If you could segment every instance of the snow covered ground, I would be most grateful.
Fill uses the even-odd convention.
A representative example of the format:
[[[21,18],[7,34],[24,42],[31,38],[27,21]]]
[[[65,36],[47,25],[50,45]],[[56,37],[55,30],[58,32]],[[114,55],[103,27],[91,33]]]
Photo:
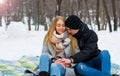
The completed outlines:
[[[35,31],[33,30],[34,28],[31,30],[33,31],[27,31],[27,25],[22,24],[24,23],[18,22],[12,22],[8,27],[7,31],[3,30],[3,27],[0,27],[0,59],[9,60],[17,60],[23,56],[23,55],[34,56],[39,56],[41,53],[43,39],[46,32],[45,32],[43,27],[39,29],[41,29],[41,31]],[[119,43],[120,35],[120,29],[117,30],[119,31],[110,33],[107,31],[98,31],[100,32],[96,31],[96,32],[98,35],[99,39],[98,44],[99,44],[99,48],[102,50],[106,49],[109,50],[110,54],[111,54],[111,58],[112,62],[120,65],[120,60],[118,56],[119,56],[120,50],[120,41]]]
[[[98,45],[99,43],[99,48],[102,50],[106,49],[109,50],[111,57],[111,61],[114,63],[116,63],[120,65],[120,60],[119,56],[120,52],[120,40],[119,42],[120,36],[120,29],[116,32],[114,32],[110,33],[106,31],[103,31],[97,32],[99,38]]]
[[[43,38],[44,38],[45,31],[41,30],[42,31],[27,31],[26,26],[28,25],[25,25],[20,22],[12,22],[9,26],[7,30],[8,31],[0,31],[0,59],[11,60],[16,60],[23,56],[24,55],[37,56],[35,55],[39,56],[41,52]],[[0,29],[2,29],[1,27]]]

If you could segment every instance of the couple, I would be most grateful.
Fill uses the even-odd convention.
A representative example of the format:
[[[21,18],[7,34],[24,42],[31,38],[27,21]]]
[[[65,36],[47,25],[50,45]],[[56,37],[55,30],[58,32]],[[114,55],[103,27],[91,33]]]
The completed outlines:
[[[46,35],[44,39],[43,45],[42,54],[40,57],[39,69],[40,71],[39,76],[64,76],[66,71],[66,67],[73,67],[76,74],[76,76],[111,76],[110,72],[111,64],[110,60],[110,56],[107,50],[101,51],[98,49],[98,45],[97,44],[98,38],[95,32],[89,29],[86,24],[81,21],[78,16],[72,15],[65,20],[63,17],[59,16],[55,17],[55,18],[51,23],[50,28]],[[72,64],[76,64],[74,66],[70,65]]]

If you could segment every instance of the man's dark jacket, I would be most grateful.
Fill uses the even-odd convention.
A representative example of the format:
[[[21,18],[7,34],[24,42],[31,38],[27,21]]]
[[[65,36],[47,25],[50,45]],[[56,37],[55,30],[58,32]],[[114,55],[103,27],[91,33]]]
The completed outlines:
[[[98,50],[98,45],[97,44],[98,38],[96,34],[93,30],[89,30],[89,29],[86,24],[83,24],[83,27],[79,29],[79,30],[74,36],[77,40],[79,48],[80,48],[80,52],[79,52],[74,55],[70,57],[73,58],[73,59],[75,63],[82,62],[86,62],[97,56],[100,52],[99,48]]]

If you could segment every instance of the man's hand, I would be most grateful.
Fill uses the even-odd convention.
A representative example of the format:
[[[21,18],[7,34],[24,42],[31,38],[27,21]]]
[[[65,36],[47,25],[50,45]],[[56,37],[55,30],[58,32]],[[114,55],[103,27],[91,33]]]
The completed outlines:
[[[62,65],[65,69],[66,65],[62,59],[58,59],[54,62],[59,64]]]
[[[69,67],[71,63],[71,60],[69,59],[57,59],[55,62],[60,64],[64,67]]]

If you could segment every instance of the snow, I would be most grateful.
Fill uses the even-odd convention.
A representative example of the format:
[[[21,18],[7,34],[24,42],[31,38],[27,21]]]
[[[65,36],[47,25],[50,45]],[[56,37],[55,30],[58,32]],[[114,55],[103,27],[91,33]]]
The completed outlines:
[[[7,35],[10,37],[8,38],[12,37],[17,39],[18,38],[27,37],[27,29],[23,23],[19,22],[11,22],[9,27],[8,25],[7,31]]]
[[[98,42],[100,50],[101,49],[102,50],[107,49],[110,53],[111,57],[111,61],[114,63],[116,63],[120,65],[120,60],[119,56],[120,50],[120,45],[119,38],[120,40],[120,36],[119,32],[120,34],[120,29],[117,30],[119,31],[110,33],[106,31],[101,31],[97,32],[99,40]]]
[[[35,30],[29,31],[27,29],[27,25],[26,25],[21,22],[12,22],[9,26],[7,30],[6,31],[2,30],[3,28],[4,27],[0,27],[0,59],[9,60],[16,60],[20,58],[24,55],[33,56],[39,56],[41,55],[42,45],[43,40],[46,33],[46,32],[43,27],[40,27],[40,31],[33,31]],[[112,62],[120,65],[120,60],[118,56],[119,56],[120,50],[120,45],[119,41],[120,37],[120,29],[117,30],[119,31],[110,33],[107,31],[95,31],[98,35],[99,40],[98,43],[99,48],[102,50],[106,49],[109,50],[111,56],[111,60]],[[34,27],[31,28],[34,29]]]
[[[0,59],[11,60],[16,60],[23,56],[24,55],[28,55],[35,56],[36,54],[38,57],[41,53],[42,45],[42,43],[45,33],[43,30],[39,31],[27,31],[26,27],[27,25],[22,24],[24,23],[18,22],[12,22],[9,26],[6,32],[0,31],[1,32],[0,35]]]

